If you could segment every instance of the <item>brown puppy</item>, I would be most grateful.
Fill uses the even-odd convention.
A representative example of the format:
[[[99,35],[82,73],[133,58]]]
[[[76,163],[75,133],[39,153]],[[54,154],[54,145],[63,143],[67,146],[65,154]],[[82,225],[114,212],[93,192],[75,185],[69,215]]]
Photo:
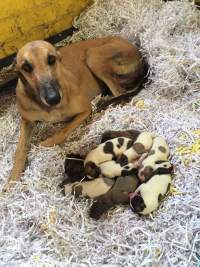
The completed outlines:
[[[98,220],[102,215],[104,213],[110,209],[111,208],[116,206],[117,205],[125,205],[129,203],[129,192],[134,192],[138,186],[139,182],[138,178],[134,175],[130,175],[132,176],[119,177],[117,178],[115,183],[111,189],[106,193],[95,198],[96,201],[95,201],[91,207],[90,212],[90,217],[95,219]]]
[[[113,96],[117,96],[121,94],[126,86],[137,84],[144,75],[144,63],[140,52],[136,47],[124,39],[117,37],[107,37],[84,41],[80,42],[61,48],[59,52],[50,44],[44,41],[34,41],[29,43],[19,50],[16,60],[16,68],[19,78],[16,90],[17,98],[17,106],[22,118],[18,145],[16,150],[14,166],[5,189],[8,190],[12,185],[18,181],[24,168],[27,155],[28,148],[31,138],[34,122],[39,121],[57,122],[68,121],[67,126],[40,144],[44,146],[52,146],[63,143],[73,130],[83,122],[91,114],[91,102],[94,97],[101,93],[99,80],[106,84]]]
[[[104,132],[101,138],[101,143],[103,143],[111,139],[118,137],[124,137],[129,138],[133,140],[134,143],[141,132],[137,130],[131,129],[130,130],[116,131],[108,130]]]

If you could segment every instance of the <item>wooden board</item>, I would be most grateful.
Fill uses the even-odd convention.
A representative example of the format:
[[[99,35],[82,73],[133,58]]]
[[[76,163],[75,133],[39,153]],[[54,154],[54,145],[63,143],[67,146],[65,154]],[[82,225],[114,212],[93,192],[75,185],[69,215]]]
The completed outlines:
[[[11,0],[1,0],[0,3],[0,59],[4,58],[14,53],[22,46],[26,43],[32,40],[41,39],[45,39],[62,31],[66,29],[71,27],[72,21],[75,16],[79,15],[82,10],[92,1],[90,0],[19,0],[15,1]]]

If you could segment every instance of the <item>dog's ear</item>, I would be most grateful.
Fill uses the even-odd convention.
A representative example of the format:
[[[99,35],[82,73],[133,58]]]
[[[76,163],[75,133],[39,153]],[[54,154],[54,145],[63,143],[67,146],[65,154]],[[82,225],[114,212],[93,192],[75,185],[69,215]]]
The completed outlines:
[[[58,50],[56,51],[58,59],[60,62],[62,60],[62,56],[60,52]]]
[[[11,65],[11,69],[12,71],[16,71],[16,67],[17,63],[16,56],[15,56]]]

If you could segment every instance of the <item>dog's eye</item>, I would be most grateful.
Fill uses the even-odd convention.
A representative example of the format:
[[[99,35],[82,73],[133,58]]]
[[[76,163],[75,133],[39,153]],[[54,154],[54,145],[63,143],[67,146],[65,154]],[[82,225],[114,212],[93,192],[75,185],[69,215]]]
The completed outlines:
[[[33,71],[33,66],[27,61],[26,60],[22,66],[22,69],[27,72],[29,73]]]
[[[54,65],[56,61],[56,57],[53,55],[48,55],[48,64],[50,65]]]

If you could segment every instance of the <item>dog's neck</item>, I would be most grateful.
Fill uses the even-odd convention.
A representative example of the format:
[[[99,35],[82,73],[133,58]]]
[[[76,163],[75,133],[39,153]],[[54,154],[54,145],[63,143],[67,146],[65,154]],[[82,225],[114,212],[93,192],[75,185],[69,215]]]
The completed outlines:
[[[66,94],[67,99],[69,102],[69,97],[72,93],[73,95],[73,91],[76,91],[76,88],[79,88],[79,85],[77,79],[72,72],[69,71],[61,61],[60,72],[60,78],[59,80],[61,88],[63,88],[63,90]]]

